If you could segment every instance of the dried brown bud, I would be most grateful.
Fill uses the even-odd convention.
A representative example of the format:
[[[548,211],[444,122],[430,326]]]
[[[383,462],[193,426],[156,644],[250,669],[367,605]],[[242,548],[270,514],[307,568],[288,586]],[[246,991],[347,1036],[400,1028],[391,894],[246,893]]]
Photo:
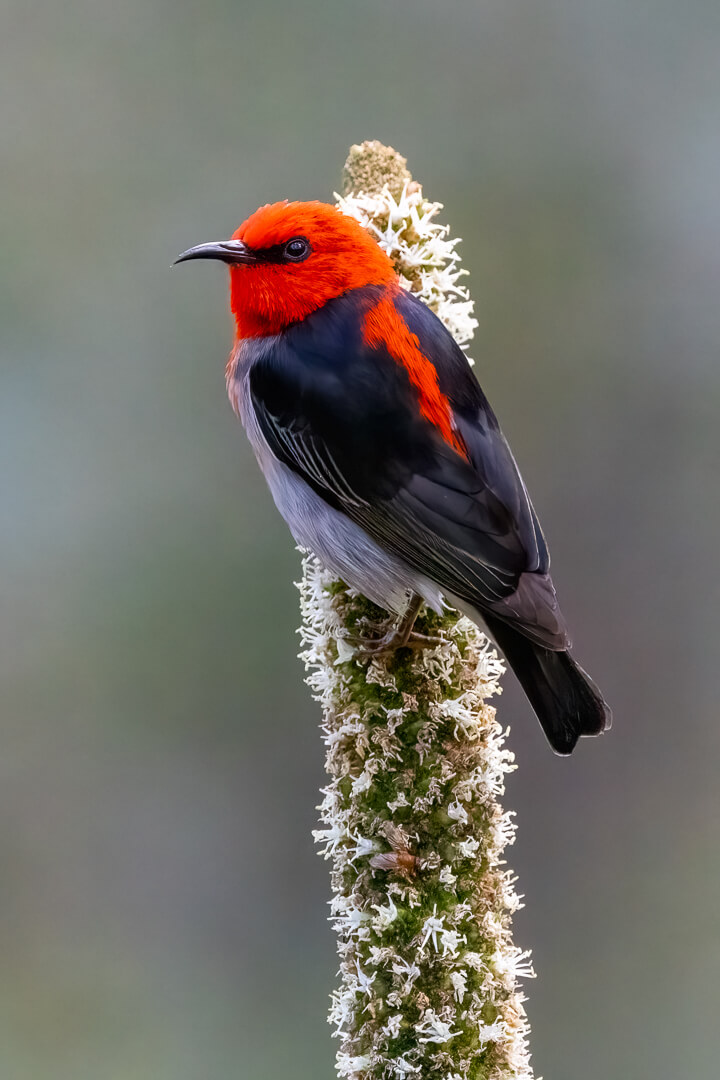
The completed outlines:
[[[405,185],[411,178],[406,159],[391,147],[376,141],[368,141],[351,146],[343,171],[343,194],[355,193],[377,194],[386,186],[395,197],[399,197]]]

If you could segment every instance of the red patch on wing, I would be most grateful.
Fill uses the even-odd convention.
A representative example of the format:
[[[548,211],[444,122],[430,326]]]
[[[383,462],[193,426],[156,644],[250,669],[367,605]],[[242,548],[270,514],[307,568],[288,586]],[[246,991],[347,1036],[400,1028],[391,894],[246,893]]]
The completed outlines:
[[[408,373],[411,383],[418,391],[421,414],[439,430],[444,440],[467,460],[469,455],[463,441],[454,427],[451,407],[447,397],[441,392],[435,367],[422,351],[417,335],[411,332],[395,307],[391,296],[386,295],[366,313],[363,330],[363,341],[371,347],[385,346],[395,361],[403,365]]]

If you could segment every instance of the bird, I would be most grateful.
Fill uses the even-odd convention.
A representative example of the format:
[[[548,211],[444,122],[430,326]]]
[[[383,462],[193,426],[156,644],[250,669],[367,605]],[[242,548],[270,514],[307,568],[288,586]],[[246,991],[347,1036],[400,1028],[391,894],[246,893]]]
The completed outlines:
[[[554,752],[568,756],[581,736],[597,736],[611,725],[611,713],[596,685],[576,662],[550,574],[548,548],[536,514],[507,441],[464,352],[431,309],[401,285],[392,261],[368,230],[352,217],[327,203],[282,201],[259,207],[227,240],[191,246],[175,261],[218,260],[228,265],[235,339],[226,370],[227,389],[278,508],[298,545],[311,551],[326,568],[397,620],[390,632],[366,647],[384,653],[412,644],[414,621],[423,603],[439,614],[450,605],[467,615],[494,640],[517,677]]]

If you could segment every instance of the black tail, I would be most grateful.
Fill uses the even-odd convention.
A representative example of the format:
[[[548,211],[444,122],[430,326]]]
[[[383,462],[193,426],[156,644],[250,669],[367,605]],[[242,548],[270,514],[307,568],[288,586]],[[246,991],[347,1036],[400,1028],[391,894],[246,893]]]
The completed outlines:
[[[611,713],[597,687],[567,651],[552,651],[534,643],[503,621],[483,612],[483,617],[490,631],[522,686],[554,751],[561,755],[571,754],[580,736],[596,736],[611,726]]]

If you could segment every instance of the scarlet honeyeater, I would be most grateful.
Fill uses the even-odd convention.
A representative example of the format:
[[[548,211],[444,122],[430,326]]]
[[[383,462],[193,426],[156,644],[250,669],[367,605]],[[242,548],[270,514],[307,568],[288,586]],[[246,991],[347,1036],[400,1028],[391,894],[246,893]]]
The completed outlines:
[[[569,754],[580,736],[599,734],[610,725],[610,713],[598,689],[570,655],[568,635],[549,573],[549,553],[535,512],[500,426],[464,355],[442,323],[423,303],[401,288],[389,257],[357,222],[326,203],[281,203],[261,207],[227,240],[185,250],[178,260],[217,259],[230,266],[230,303],[236,324],[235,342],[227,368],[227,392],[244,425],[277,506],[298,543],[313,552],[327,568],[378,605],[401,618],[393,634],[365,645],[365,651],[393,649],[410,642],[414,620],[422,601],[439,613],[446,601],[489,630],[520,682],[555,752]]]

